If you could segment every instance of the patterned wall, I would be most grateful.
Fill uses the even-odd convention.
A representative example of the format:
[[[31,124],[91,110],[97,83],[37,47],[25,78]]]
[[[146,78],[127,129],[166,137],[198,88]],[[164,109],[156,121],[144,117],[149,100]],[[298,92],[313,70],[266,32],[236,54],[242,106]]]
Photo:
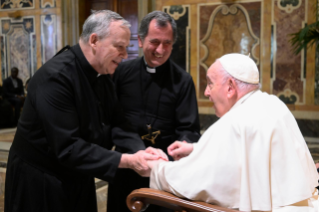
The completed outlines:
[[[2,73],[3,79],[7,78],[11,74],[10,71],[12,67],[16,67],[20,70],[19,73],[19,77],[25,81],[27,79],[33,74],[36,68],[36,37],[34,29],[34,17],[24,17],[18,20],[10,18],[1,18],[0,23],[1,33],[0,31],[1,44],[2,50],[1,48],[2,55],[1,59],[2,67]]]
[[[172,52],[171,57],[171,59],[181,67],[188,72],[189,72],[190,56],[190,43],[189,45],[190,30],[189,23],[190,25],[189,5],[177,5],[173,6],[168,6],[163,8],[163,11],[171,15],[174,19],[177,25],[177,30],[178,38],[176,42],[174,43]]]
[[[260,81],[262,85],[262,90],[277,96],[284,102],[293,113],[309,147],[316,146],[310,150],[319,157],[319,136],[318,132],[319,120],[319,49],[312,48],[302,52],[298,55],[293,55],[289,34],[297,32],[307,24],[315,22],[315,15],[313,11],[317,0],[273,0],[269,1],[255,0],[201,0],[180,0],[176,6],[172,0],[156,0],[157,8],[169,13],[174,18],[174,12],[168,12],[187,7],[187,16],[177,22],[185,32],[186,25],[189,33],[180,38],[183,49],[173,53],[172,58],[179,57],[180,64],[187,64],[196,86],[202,133],[209,126],[218,119],[215,115],[211,103],[204,95],[206,84],[206,72],[209,66],[218,58],[224,54],[234,52],[249,54],[256,63],[260,72]],[[189,43],[189,59],[180,56],[185,52],[183,45]]]
[[[41,0],[37,1],[13,0],[2,0],[0,18],[0,29],[1,65],[1,76],[2,80],[11,75],[11,68],[16,66],[19,70],[19,76],[24,82],[32,76],[40,66],[54,56],[58,48],[61,48],[61,42],[59,42],[58,37],[61,37],[61,15],[60,1],[56,0]]]
[[[20,9],[18,10],[25,9],[33,9],[34,7],[34,5],[33,0],[1,0],[1,6],[0,11],[15,10]]]
[[[199,59],[199,97],[201,99],[206,99],[204,92],[206,85],[206,72],[210,65],[218,58],[225,54],[235,52],[241,53],[246,55],[250,54],[251,58],[259,65],[260,57],[260,46],[259,48],[260,40],[260,18],[261,2],[253,3],[227,4],[200,4],[198,10],[200,15],[199,20]]]
[[[57,36],[56,29],[57,31],[56,22],[56,15],[41,15],[41,40],[42,60],[42,64],[43,64],[53,57],[56,53],[57,49],[57,41],[56,43]]]
[[[284,102],[288,104],[305,104],[305,89],[306,83],[305,78],[307,73],[306,70],[306,51],[302,51],[301,54],[295,55],[292,50],[291,44],[289,42],[289,35],[298,31],[306,24],[307,18],[305,11],[306,9],[307,1],[297,0],[279,0],[273,1],[272,26],[272,37],[274,38],[272,44],[272,52],[273,58],[271,70],[271,79],[272,93],[276,95]]]

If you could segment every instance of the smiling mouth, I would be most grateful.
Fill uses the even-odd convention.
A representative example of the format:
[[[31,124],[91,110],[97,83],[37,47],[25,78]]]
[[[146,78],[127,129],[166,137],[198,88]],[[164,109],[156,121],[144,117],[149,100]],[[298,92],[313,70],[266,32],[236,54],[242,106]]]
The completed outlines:
[[[117,65],[119,65],[120,62],[114,61],[113,62]]]
[[[162,58],[164,56],[162,55],[155,55],[157,54],[153,55],[157,58]]]

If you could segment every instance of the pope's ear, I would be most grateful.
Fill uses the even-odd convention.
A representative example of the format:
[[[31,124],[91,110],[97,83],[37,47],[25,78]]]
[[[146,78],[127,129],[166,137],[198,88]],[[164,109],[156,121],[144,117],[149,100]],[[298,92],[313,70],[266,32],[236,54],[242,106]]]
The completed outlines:
[[[230,78],[227,81],[227,94],[228,98],[231,98],[236,97],[237,93],[237,85],[234,79]]]
[[[97,43],[99,39],[96,33],[92,33],[89,38],[89,41],[88,42],[91,47],[94,48],[97,46]]]

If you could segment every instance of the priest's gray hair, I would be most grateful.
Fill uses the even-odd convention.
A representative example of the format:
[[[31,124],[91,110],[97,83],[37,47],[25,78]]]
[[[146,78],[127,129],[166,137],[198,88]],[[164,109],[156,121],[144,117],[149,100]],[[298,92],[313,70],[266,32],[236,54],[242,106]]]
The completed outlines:
[[[142,19],[138,33],[138,34],[142,41],[144,41],[145,37],[148,35],[149,25],[152,20],[155,19],[156,21],[157,26],[161,27],[165,27],[169,25],[170,23],[173,31],[173,42],[175,43],[177,39],[177,26],[175,21],[171,16],[164,12],[160,11],[154,11],[148,14]]]
[[[221,68],[219,70],[222,76],[222,84],[226,83],[229,78],[233,79],[236,83],[237,86],[239,90],[244,92],[247,93],[253,90],[256,90],[261,88],[261,84],[260,83],[256,84],[247,83],[237,79],[232,76],[221,66]],[[218,61],[218,60],[219,59],[215,60]]]
[[[121,21],[123,26],[128,28],[132,25],[117,13],[109,10],[100,10],[96,11],[92,10],[92,14],[88,17],[83,25],[83,31],[80,37],[80,38],[84,43],[88,43],[90,35],[95,32],[99,38],[99,39],[103,39],[107,37],[110,33],[109,26],[111,22],[116,21]]]

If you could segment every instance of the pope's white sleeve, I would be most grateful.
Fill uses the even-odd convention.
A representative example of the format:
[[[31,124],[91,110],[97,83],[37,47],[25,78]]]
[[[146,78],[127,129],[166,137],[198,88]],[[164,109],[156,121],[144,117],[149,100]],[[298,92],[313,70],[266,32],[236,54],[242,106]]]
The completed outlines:
[[[165,166],[168,166],[172,164],[174,162],[164,162],[154,165],[154,167],[152,169],[150,177],[150,188],[166,191],[171,193],[175,195],[181,197],[185,197],[182,195],[178,192],[171,186],[169,184],[165,176]]]

